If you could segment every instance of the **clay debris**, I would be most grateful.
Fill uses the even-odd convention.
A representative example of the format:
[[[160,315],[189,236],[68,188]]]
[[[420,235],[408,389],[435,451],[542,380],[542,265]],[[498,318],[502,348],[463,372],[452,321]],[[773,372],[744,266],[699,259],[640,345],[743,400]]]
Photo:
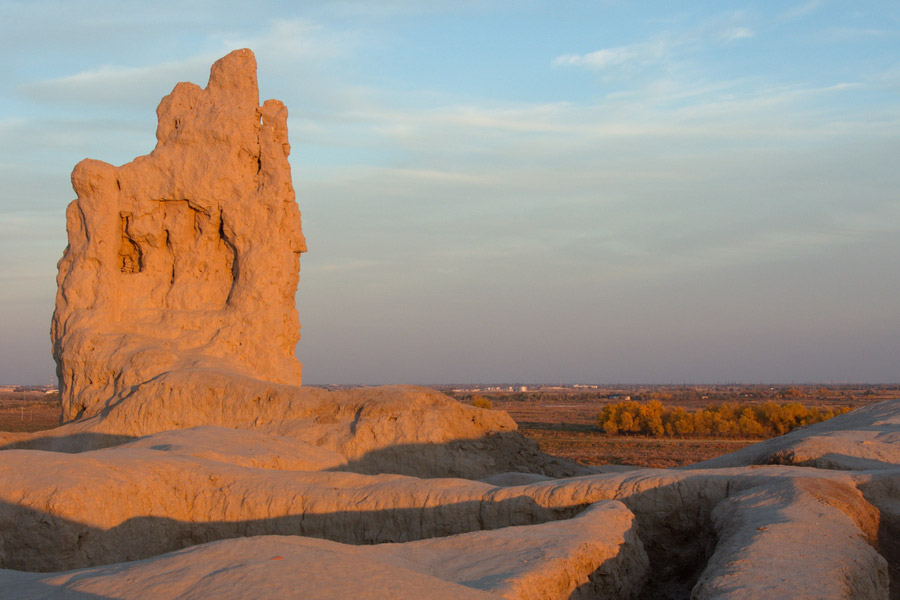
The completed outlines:
[[[156,149],[119,168],[90,158],[76,165],[71,181],[78,197],[67,209],[68,247],[59,263],[58,292],[51,334],[60,383],[63,422],[95,414],[123,392],[175,368],[217,367],[275,382],[300,385],[302,367],[293,354],[300,333],[294,298],[298,282],[299,254],[306,250],[288,162],[287,109],[276,99],[259,105],[255,57],[250,50],[236,50],[213,65],[206,89],[182,82],[159,105]]]

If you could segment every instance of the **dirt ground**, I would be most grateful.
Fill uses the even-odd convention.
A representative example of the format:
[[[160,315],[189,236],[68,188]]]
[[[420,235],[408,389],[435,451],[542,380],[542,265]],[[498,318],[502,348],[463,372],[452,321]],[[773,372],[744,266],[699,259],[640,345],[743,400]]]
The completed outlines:
[[[637,436],[608,436],[600,432],[556,431],[526,428],[521,428],[522,433],[538,442],[544,452],[556,456],[568,458],[587,465],[600,465],[613,464],[660,468],[676,467],[699,462],[735,451],[756,442],[749,440],[713,439],[674,439]]]
[[[741,439],[699,439],[659,438],[640,436],[608,436],[597,427],[596,419],[605,404],[621,401],[626,394],[640,401],[642,396],[658,399],[666,406],[681,406],[695,410],[714,403],[729,402],[754,404],[772,400],[780,403],[799,402],[808,406],[859,406],[900,396],[898,386],[881,386],[870,389],[863,386],[809,386],[787,390],[763,386],[726,386],[661,387],[600,390],[596,392],[559,392],[537,391],[526,394],[481,394],[492,402],[493,408],[506,411],[518,424],[522,433],[538,442],[544,452],[591,465],[618,464],[662,468],[691,464],[726,454],[760,441]]]
[[[19,432],[31,432],[54,428],[59,425],[60,411],[58,395],[50,395],[39,392],[0,392],[0,431]]]

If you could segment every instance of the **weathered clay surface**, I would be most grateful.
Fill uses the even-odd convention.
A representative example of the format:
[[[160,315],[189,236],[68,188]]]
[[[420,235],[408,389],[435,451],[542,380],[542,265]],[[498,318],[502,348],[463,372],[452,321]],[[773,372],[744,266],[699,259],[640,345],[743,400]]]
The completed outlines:
[[[57,574],[26,573],[0,570],[0,585],[14,597],[23,600],[145,600],[206,600],[211,598],[229,600],[280,600],[299,597],[308,600],[331,600],[349,598],[370,600],[383,599],[420,600],[425,598],[439,600],[498,600],[499,596],[443,580],[413,569],[392,565],[369,553],[359,553],[354,547],[311,538],[258,536],[216,542],[146,560]]]
[[[139,562],[51,575],[44,575],[0,570],[0,588],[20,599],[80,597],[75,594],[95,594],[100,597],[172,599],[179,598],[290,598],[379,598],[500,598],[530,600],[568,600],[572,598],[632,598],[639,589],[649,564],[633,528],[633,515],[619,502],[599,502],[572,520],[470,533],[417,542],[358,547],[309,538],[261,536],[217,542]]]
[[[791,598],[815,600],[830,598],[888,598],[889,581],[887,561],[872,547],[877,543],[878,513],[856,488],[838,481],[823,479],[796,478],[733,495],[715,507],[713,518],[717,540],[716,549],[692,594],[698,600],[754,600],[758,598]],[[792,577],[785,577],[783,565],[797,562],[801,557],[803,562]]]
[[[235,466],[246,461],[243,451],[221,453],[214,459],[196,457],[185,434],[179,452],[154,449],[164,437],[150,436],[141,447],[124,446],[74,455],[15,449],[0,454],[0,536],[0,567],[42,571],[68,569],[148,557],[190,545],[230,537],[270,534],[315,536],[353,544],[399,542],[500,527],[550,521],[574,515],[586,505],[571,506],[559,500],[538,499],[474,481],[447,478],[427,480],[395,475],[365,475],[343,472],[286,471]]]
[[[231,432],[228,440],[235,450],[201,458],[192,446],[190,430],[176,434],[157,434],[133,444],[73,455],[30,450],[11,450],[0,453],[0,511],[1,567],[33,571],[53,571],[139,559],[218,539],[272,534],[319,537],[352,544],[396,542],[403,546],[412,541],[506,527],[508,534],[528,539],[535,524],[567,519],[602,501],[618,500],[636,515],[636,532],[651,561],[649,574],[627,585],[644,589],[643,598],[685,598],[693,588],[698,597],[753,597],[754,589],[766,589],[766,598],[795,598],[797,588],[815,590],[815,598],[887,598],[887,564],[877,551],[896,534],[896,515],[890,511],[900,485],[900,469],[857,472],[778,466],[701,470],[639,470],[502,487],[459,479],[422,479],[393,475],[290,471],[246,466],[248,444],[263,449],[270,441],[255,433],[241,441],[242,432]],[[474,550],[461,546],[458,561]],[[446,555],[435,564],[452,564]],[[202,435],[196,447],[208,447]]]
[[[306,249],[290,174],[286,108],[274,99],[259,105],[255,58],[249,50],[237,50],[214,64],[205,90],[191,83],[179,83],[159,105],[156,149],[119,168],[93,159],[80,162],[71,175],[77,198],[66,211],[69,244],[59,264],[57,301],[51,332],[60,385],[64,421],[97,414],[112,398],[171,369],[201,366],[225,368],[275,382],[299,385],[302,370],[293,352],[299,337],[299,322],[295,305],[299,254]]]
[[[592,469],[541,453],[536,444],[518,433],[516,423],[505,413],[464,405],[427,387],[392,386],[331,392],[315,388],[282,385],[220,371],[196,369],[168,372],[142,385],[98,415],[30,436],[0,436],[0,443],[5,446],[75,452],[101,448],[158,432],[209,425],[252,430],[298,440],[339,454],[347,461],[344,469],[362,473],[396,473],[424,477],[463,477],[476,479],[508,471],[539,473],[556,477],[593,473]]]
[[[144,437],[122,444],[120,448],[140,448],[227,463],[239,466],[278,470],[307,471],[338,470],[347,464],[346,459],[338,453],[291,438],[262,434],[250,431],[213,426],[203,426],[167,431]]]

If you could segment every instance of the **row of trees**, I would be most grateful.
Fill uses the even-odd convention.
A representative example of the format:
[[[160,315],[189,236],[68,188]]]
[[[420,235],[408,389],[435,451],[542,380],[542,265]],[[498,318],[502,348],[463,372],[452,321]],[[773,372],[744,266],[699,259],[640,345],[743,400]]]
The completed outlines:
[[[785,434],[797,427],[814,424],[848,412],[850,407],[831,409],[810,408],[797,403],[779,404],[773,401],[752,405],[726,402],[718,405],[712,405],[695,412],[689,412],[681,407],[667,408],[659,401],[653,400],[645,403],[629,401],[606,405],[597,418],[598,426],[610,435],[625,434],[639,434],[653,436],[683,437],[690,436],[764,438]]]

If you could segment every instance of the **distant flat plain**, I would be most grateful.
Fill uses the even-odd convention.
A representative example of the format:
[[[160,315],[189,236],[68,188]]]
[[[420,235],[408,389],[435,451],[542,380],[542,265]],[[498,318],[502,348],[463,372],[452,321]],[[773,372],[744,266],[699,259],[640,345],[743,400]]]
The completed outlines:
[[[54,428],[59,425],[60,411],[59,397],[57,393],[47,394],[42,391],[26,390],[19,391],[8,391],[0,392],[0,431],[17,432],[31,432]]]
[[[657,399],[666,407],[682,406],[690,411],[725,402],[748,404],[798,402],[806,406],[831,407],[847,406],[856,407],[893,398],[900,398],[900,385],[828,385],[813,384],[784,386],[757,385],[601,386],[594,387],[552,386],[529,387],[528,391],[487,391],[488,386],[461,385],[432,387],[468,403],[476,394],[490,400],[494,409],[507,411],[518,424],[522,433],[536,441],[545,452],[592,465],[617,464],[664,468],[690,464],[735,451],[760,439],[686,438],[662,438],[634,435],[608,435],[597,425],[597,417],[604,405],[629,399],[639,401]],[[58,395],[23,388],[18,391],[0,392],[0,431],[27,432],[53,428],[58,425],[60,412]]]
[[[470,401],[476,394],[490,400],[493,408],[508,412],[518,424],[522,433],[538,442],[544,452],[592,465],[617,464],[662,468],[687,465],[723,455],[757,442],[762,439],[693,438],[665,438],[634,435],[608,435],[597,425],[597,417],[604,405],[629,399],[637,401],[658,400],[667,408],[679,406],[691,411],[726,402],[755,405],[773,401],[779,404],[797,402],[809,407],[832,408],[847,406],[855,407],[900,397],[900,385],[872,385],[858,384],[840,385],[807,384],[803,385],[643,385],[583,387],[563,386],[542,386],[526,391],[503,392],[493,391],[472,391],[466,386],[434,386],[462,401]]]

